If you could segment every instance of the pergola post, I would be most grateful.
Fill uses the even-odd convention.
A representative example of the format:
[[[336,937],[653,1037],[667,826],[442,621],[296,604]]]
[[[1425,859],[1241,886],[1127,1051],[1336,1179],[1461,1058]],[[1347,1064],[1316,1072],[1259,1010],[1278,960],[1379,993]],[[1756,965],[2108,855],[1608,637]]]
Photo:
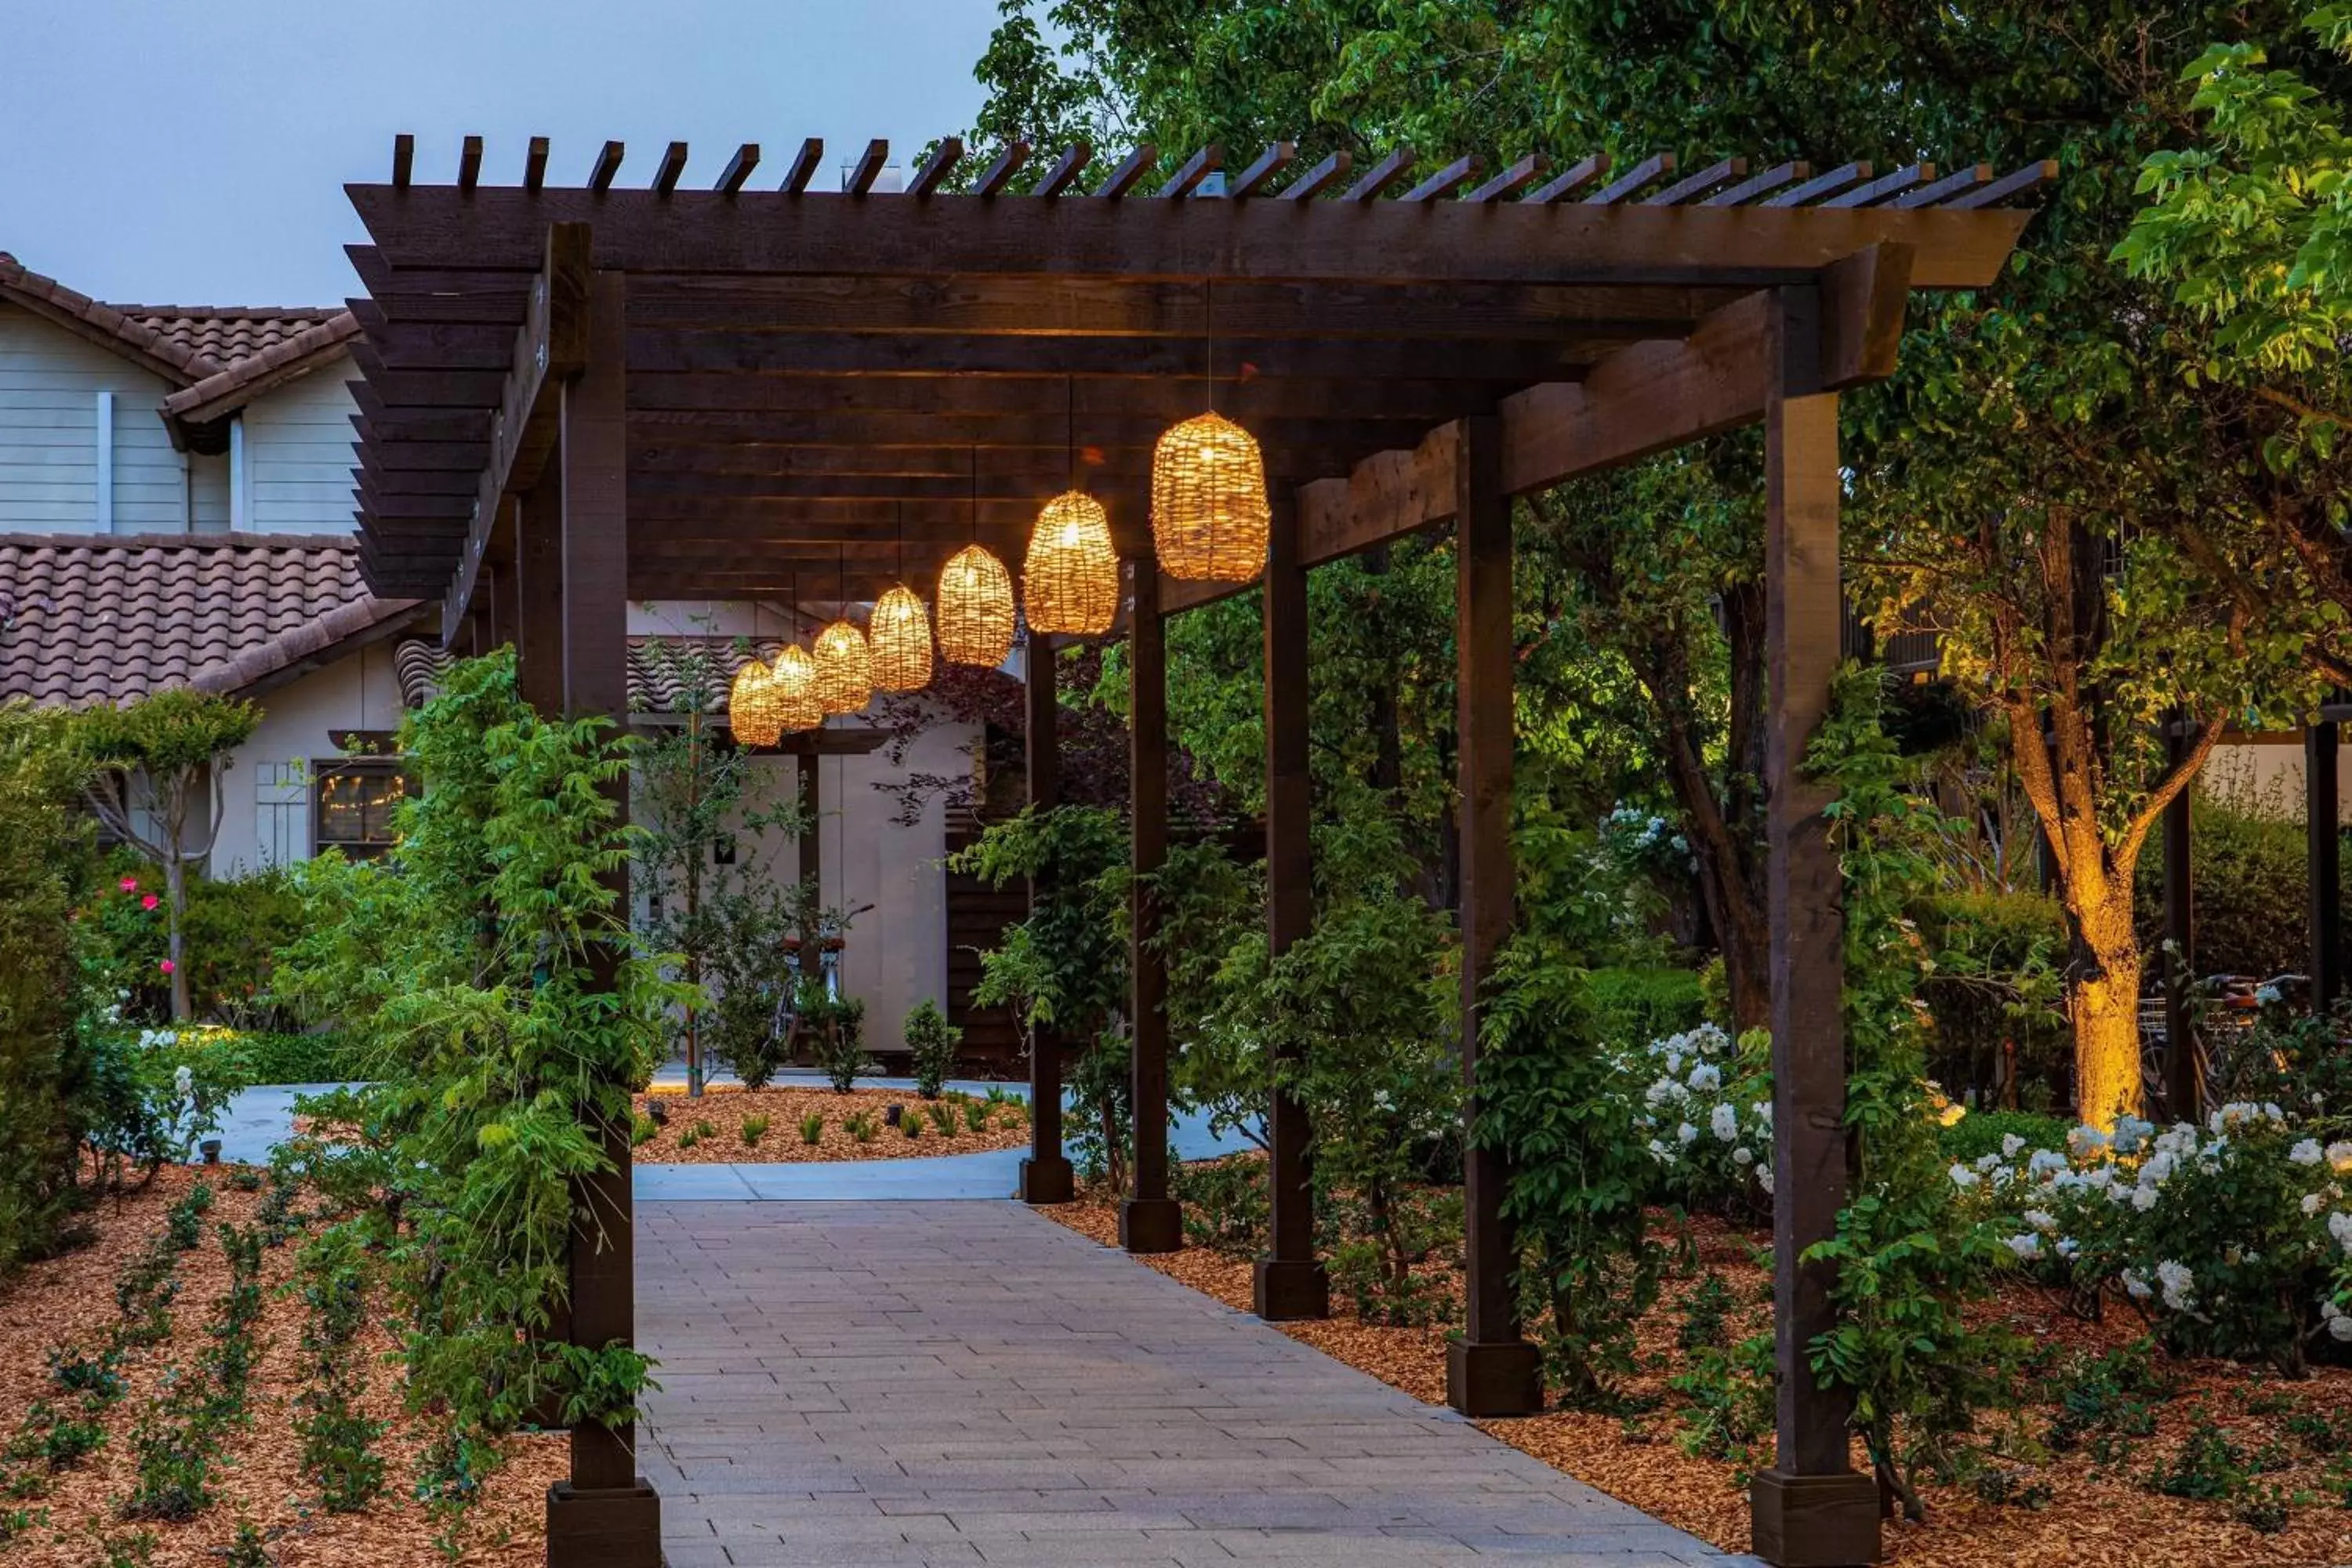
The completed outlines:
[[[1270,953],[1276,958],[1310,931],[1313,919],[1308,715],[1308,633],[1307,567],[1303,562],[1296,498],[1285,490],[1272,495],[1273,519],[1262,599],[1265,746],[1265,873]],[[1328,1316],[1328,1275],[1314,1253],[1311,1130],[1304,1105],[1282,1085],[1277,1063],[1269,1111],[1270,1246],[1268,1255],[1258,1259],[1254,1271],[1254,1307],[1258,1316],[1270,1321],[1319,1319]]]
[[[2315,1010],[2325,1013],[2343,993],[2343,968],[2340,897],[2341,853],[2339,831],[2339,725],[2332,720],[2315,720],[2305,729],[2305,769],[2311,1002]]]
[[[2191,1003],[2196,964],[2191,793],[2183,789],[2165,808],[2160,818],[2161,878],[2165,946],[2160,964],[2166,1037],[2164,1084],[2168,1112],[2177,1120],[2194,1120],[2200,1112],[2201,1085]],[[2176,710],[2166,721],[2163,750],[2168,770],[2183,764],[2190,745],[2189,716]]]
[[[1034,1205],[1068,1203],[1074,1195],[1074,1173],[1063,1149],[1063,1041],[1052,1026],[1037,1026],[1031,1030],[1031,1151],[1020,1166],[1019,1198]],[[1032,630],[1024,651],[1027,803],[1040,814],[1059,805],[1058,703],[1055,689],[1055,653],[1047,636]],[[1028,892],[1033,916],[1045,890],[1033,878]]]
[[[562,487],[556,529],[559,559],[562,710],[571,717],[603,716],[627,725],[627,617],[626,416],[625,404],[625,278],[620,273],[598,273],[591,286],[588,352],[584,373],[562,387],[557,462]],[[637,1471],[634,1426],[583,1421],[571,1429],[570,1479],[551,1486],[547,1506],[547,1563],[555,1568],[660,1568],[660,1500]],[[595,1121],[607,1168],[574,1183],[570,1251],[572,1343],[588,1350],[631,1345],[635,1328],[631,1128],[625,1116],[596,1115]],[[592,984],[608,989],[623,953],[601,944],[591,956]],[[628,907],[626,867],[607,874],[625,920]],[[610,791],[625,816],[626,781],[616,781]]]
[[[1151,883],[1164,864],[1167,841],[1168,758],[1165,629],[1160,612],[1157,562],[1147,554],[1131,563],[1132,611],[1129,648],[1129,700],[1131,885],[1130,895],[1131,1090],[1134,1150],[1131,1193],[1119,1210],[1120,1244],[1131,1253],[1163,1253],[1180,1249],[1182,1239],[1181,1208],[1171,1194],[1168,1126],[1169,1079],[1166,963],[1157,942],[1160,928],[1159,897]]]
[[[1456,457],[1457,833],[1460,848],[1461,1012],[1460,1055],[1465,1088],[1465,1335],[1448,1347],[1448,1404],[1467,1416],[1497,1417],[1536,1414],[1544,1404],[1540,1352],[1521,1336],[1514,1279],[1517,1248],[1501,1208],[1507,1174],[1503,1155],[1469,1140],[1477,1114],[1477,1061],[1485,984],[1514,924],[1515,875],[1510,840],[1514,742],[1511,527],[1509,501],[1500,488],[1500,430],[1493,416],[1475,416],[1460,420]]]
[[[1767,652],[1769,681],[1767,762],[1771,1056],[1774,1079],[1774,1211],[1777,1390],[1775,1463],[1751,1484],[1752,1535],[1757,1554],[1781,1568],[1842,1568],[1877,1561],[1879,1514],[1875,1483],[1849,1464],[1849,1395],[1819,1383],[1807,1347],[1836,1321],[1829,1300],[1832,1267],[1799,1261],[1808,1247],[1830,1237],[1847,1194],[1841,874],[1823,814],[1831,792],[1804,773],[1804,750],[1826,715],[1840,650],[1838,403],[1823,389],[1821,289],[1813,284],[1779,289],[1766,344],[1770,362],[1765,405]]]

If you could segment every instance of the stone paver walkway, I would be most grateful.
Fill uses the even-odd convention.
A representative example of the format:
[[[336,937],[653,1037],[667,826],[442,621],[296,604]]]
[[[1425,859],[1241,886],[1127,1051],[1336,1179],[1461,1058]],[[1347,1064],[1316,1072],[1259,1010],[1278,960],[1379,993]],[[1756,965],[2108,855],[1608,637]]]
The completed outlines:
[[[1662,1568],[1743,1563],[1607,1498],[1475,1430],[1012,1203],[643,1203],[638,1209],[638,1337],[661,1363],[643,1434],[643,1468],[661,1492],[671,1568],[876,1568],[886,1564],[1027,1565],[1284,1563],[1297,1567],[1476,1563],[1494,1558],[1566,1568]]]

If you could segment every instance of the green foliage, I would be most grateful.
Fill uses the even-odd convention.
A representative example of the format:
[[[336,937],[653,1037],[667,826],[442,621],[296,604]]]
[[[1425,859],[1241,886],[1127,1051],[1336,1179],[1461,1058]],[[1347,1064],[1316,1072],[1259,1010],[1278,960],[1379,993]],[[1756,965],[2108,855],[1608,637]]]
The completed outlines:
[[[215,1201],[215,1193],[209,1183],[199,1181],[166,1212],[166,1234],[173,1247],[183,1252],[194,1248],[201,1239],[203,1216],[211,1209]]]
[[[1187,1241],[1230,1258],[1255,1258],[1266,1247],[1270,1217],[1266,1164],[1259,1159],[1241,1157],[1185,1163],[1177,1168],[1176,1194],[1181,1201]]]
[[[1916,900],[1912,912],[1934,961],[1920,988],[1935,1024],[1928,1061],[1930,1076],[1958,1099],[1972,1087],[1987,1103],[2007,1068],[2005,1047],[2015,1047],[2014,1066],[2025,1093],[2038,1087],[2063,1097],[2071,1077],[2068,1029],[2063,1004],[2063,975],[2068,942],[2063,908],[2055,900],[2037,893],[1991,890],[1937,891]]]
[[[2244,1454],[2207,1413],[2200,1409],[2168,1466],[2150,1478],[2150,1489],[2163,1495],[2197,1500],[2212,1500],[2232,1497],[2243,1489],[2249,1476]]]
[[[16,703],[0,703],[0,1279],[22,1260],[44,1256],[56,1246],[77,1203],[78,1145],[92,1117],[90,1062],[76,1047],[76,979],[70,875],[74,858],[86,850],[89,831],[66,810],[73,768],[61,738],[61,721]]]
[[[2247,974],[2263,977],[2304,971],[2310,962],[2305,905],[2308,874],[2302,805],[2278,789],[2262,791],[2242,776],[2225,777],[2194,790],[2191,801],[2191,889],[2196,924],[2196,966],[2200,974]],[[2142,868],[2138,890],[2145,908],[2138,927],[2142,948],[2153,953],[2163,942],[2160,863]]]
[[[1741,1340],[1728,1348],[1703,1347],[1692,1352],[1685,1369],[1668,1379],[1670,1387],[1681,1397],[1677,1442],[1686,1454],[1733,1460],[1744,1472],[1758,1468],[1759,1452],[1769,1453],[1766,1441],[1773,1428],[1774,1370],[1772,1336],[1768,1332]]]
[[[1592,1407],[1610,1401],[1613,1380],[1634,1370],[1633,1325],[1655,1300],[1664,1253],[1648,1233],[1644,1203],[1654,1163],[1635,1130],[1634,1110],[1601,1047],[1582,973],[1567,953],[1524,935],[1505,947],[1490,981],[1480,1044],[1478,1142],[1505,1155],[1510,1173],[1502,1208],[1534,1260],[1525,1285],[1549,1311],[1543,1337],[1549,1368],[1568,1404]]]
[[[825,1121],[821,1112],[812,1111],[803,1117],[798,1127],[803,1143],[814,1147],[821,1142]]]
[[[865,1051],[863,1037],[864,999],[831,995],[818,979],[805,978],[801,982],[797,1007],[798,1027],[801,1037],[808,1041],[819,1068],[824,1072],[835,1093],[851,1093],[857,1075],[875,1067]]]
[[[772,1119],[764,1114],[751,1114],[743,1117],[739,1125],[739,1134],[745,1147],[756,1147],[771,1128]]]
[[[399,847],[383,861],[352,866],[329,857],[306,867],[307,934],[282,960],[279,986],[316,1016],[336,1019],[388,1076],[335,1106],[358,1134],[350,1143],[309,1147],[304,1168],[321,1189],[357,1208],[345,1223],[383,1245],[385,1281],[412,1327],[404,1347],[411,1402],[436,1415],[448,1444],[469,1444],[509,1430],[542,1400],[626,1384],[626,1368],[582,1363],[539,1334],[566,1289],[575,1184],[607,1166],[633,1123],[632,1090],[645,1084],[663,1046],[666,1014],[686,996],[662,976],[662,960],[635,952],[612,882],[639,841],[617,816],[631,747],[603,720],[543,720],[518,698],[510,650],[455,666],[436,699],[407,718],[401,744],[425,787],[401,807]],[[399,1229],[390,1227],[379,1201],[396,1205]]]
[[[843,1127],[855,1142],[861,1144],[872,1142],[879,1131],[871,1112],[858,1111],[853,1113],[844,1121]]]
[[[1695,1028],[1706,1016],[1699,978],[1695,972],[1678,968],[1642,969],[1602,967],[1589,971],[1586,982],[1598,1040],[1607,1045],[1620,1047],[1633,1045]]]
[[[1969,1112],[1950,1125],[1937,1129],[1937,1141],[1940,1153],[1950,1160],[1971,1164],[1986,1154],[2002,1152],[2012,1136],[2022,1141],[2022,1149],[2064,1151],[2070,1124],[2058,1118],[2021,1111],[1985,1110]]]
[[[386,1426],[363,1415],[358,1405],[365,1388],[367,1359],[353,1343],[365,1322],[368,1287],[363,1253],[350,1231],[332,1231],[307,1247],[300,1263],[299,1290],[309,1310],[302,1340],[306,1385],[294,1402],[300,1412],[294,1427],[302,1439],[301,1471],[319,1489],[320,1504],[330,1513],[360,1511],[382,1490],[384,1460],[373,1450]]]
[[[912,1058],[912,1068],[919,1091],[925,1100],[938,1100],[954,1067],[956,1051],[963,1035],[961,1027],[950,1024],[935,1001],[926,998],[907,1015],[903,1027],[905,1044]]]
[[[962,1109],[965,1124],[968,1131],[976,1133],[985,1130],[992,1108],[984,1101],[974,1100],[966,1102]]]
[[[951,1139],[957,1135],[960,1123],[956,1107],[950,1103],[940,1101],[931,1103],[926,1108],[930,1121],[941,1138]]]

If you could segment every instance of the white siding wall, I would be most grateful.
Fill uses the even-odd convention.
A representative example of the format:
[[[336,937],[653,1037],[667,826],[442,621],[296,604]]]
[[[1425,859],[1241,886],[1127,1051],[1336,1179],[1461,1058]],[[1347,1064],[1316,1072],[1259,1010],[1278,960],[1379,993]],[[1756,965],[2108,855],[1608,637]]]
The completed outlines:
[[[250,516],[244,525],[254,531],[309,533],[350,531],[352,521],[355,432],[349,419],[356,408],[346,384],[353,372],[345,355],[259,398],[244,412]]]
[[[187,460],[191,490],[191,520],[194,532],[226,532],[231,528],[228,465],[226,454],[190,454]]]
[[[403,713],[389,642],[364,648],[259,698],[265,717],[253,736],[230,757],[221,781],[226,806],[210,871],[217,877],[236,876],[311,854],[310,766],[341,755],[329,740],[330,730],[396,730]]]
[[[181,457],[173,449],[157,409],[168,388],[163,380],[117,355],[19,308],[0,303],[0,531],[174,532],[184,528],[184,479]],[[112,526],[97,516],[97,393],[114,392]]]

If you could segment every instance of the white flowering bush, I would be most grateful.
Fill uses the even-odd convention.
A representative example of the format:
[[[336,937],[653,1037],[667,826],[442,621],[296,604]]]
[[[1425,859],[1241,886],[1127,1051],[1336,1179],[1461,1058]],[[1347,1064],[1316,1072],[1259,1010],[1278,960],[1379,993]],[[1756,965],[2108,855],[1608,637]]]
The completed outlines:
[[[1615,1073],[1635,1108],[1635,1126],[1655,1165],[1660,1195],[1690,1207],[1749,1218],[1769,1211],[1772,1187],[1772,1111],[1768,1036],[1759,1029],[1738,1040],[1716,1024],[1706,1023],[1616,1056]]]
[[[2325,1144],[2273,1104],[2241,1101],[2215,1110],[2203,1126],[2183,1122],[2165,1130],[2126,1118],[2109,1137],[2086,1125],[2074,1131],[2067,1152],[2029,1151],[2012,1138],[2000,1152],[1951,1166],[1948,1175],[1965,1204],[2006,1224],[2005,1246],[2020,1266],[2091,1292],[2117,1292],[2149,1318],[2175,1352],[2266,1360],[2288,1375],[2300,1375],[2310,1346],[2352,1339],[2352,1140]]]

